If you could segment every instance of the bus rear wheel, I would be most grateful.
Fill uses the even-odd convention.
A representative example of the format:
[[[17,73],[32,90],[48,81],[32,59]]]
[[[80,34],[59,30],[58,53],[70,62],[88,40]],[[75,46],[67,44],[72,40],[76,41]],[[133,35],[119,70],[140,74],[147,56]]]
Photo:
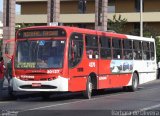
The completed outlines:
[[[132,81],[132,85],[128,87],[129,91],[133,92],[137,90],[138,90],[139,81],[138,76],[135,72],[133,75]]]
[[[90,75],[87,80],[86,89],[83,93],[85,98],[87,99],[91,99],[92,94],[93,90],[93,84],[91,80],[91,79]]]

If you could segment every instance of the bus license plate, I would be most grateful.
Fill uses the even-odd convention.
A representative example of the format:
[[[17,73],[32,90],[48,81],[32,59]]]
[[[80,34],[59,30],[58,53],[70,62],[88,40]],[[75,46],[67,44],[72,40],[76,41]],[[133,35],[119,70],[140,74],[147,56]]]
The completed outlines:
[[[41,83],[32,83],[32,87],[41,87]]]

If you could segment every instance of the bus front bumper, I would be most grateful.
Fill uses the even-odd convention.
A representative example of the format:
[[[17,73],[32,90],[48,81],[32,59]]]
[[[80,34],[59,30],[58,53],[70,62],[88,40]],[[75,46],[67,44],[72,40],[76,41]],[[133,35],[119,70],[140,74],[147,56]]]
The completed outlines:
[[[54,80],[50,81],[24,81],[19,79],[15,77],[13,78],[12,79],[10,83],[10,85],[13,89],[13,91],[33,91],[37,92],[35,91],[53,92],[51,91],[55,92],[53,91],[58,92],[64,92],[68,91],[68,79],[60,76],[57,76],[59,77]]]

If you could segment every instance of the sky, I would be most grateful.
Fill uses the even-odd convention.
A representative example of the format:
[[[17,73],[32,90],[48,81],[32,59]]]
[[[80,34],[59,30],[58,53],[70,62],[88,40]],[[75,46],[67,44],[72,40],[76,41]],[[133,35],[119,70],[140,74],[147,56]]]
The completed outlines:
[[[3,0],[0,0],[0,11],[2,11],[3,7]]]
[[[3,11],[3,0],[0,0],[0,11]],[[16,5],[16,12],[18,12],[19,14],[20,10],[20,6],[18,5]]]

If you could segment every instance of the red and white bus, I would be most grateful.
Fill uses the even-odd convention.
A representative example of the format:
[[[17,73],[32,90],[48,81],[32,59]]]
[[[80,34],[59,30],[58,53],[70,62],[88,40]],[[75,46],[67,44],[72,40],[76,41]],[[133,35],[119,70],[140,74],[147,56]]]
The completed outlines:
[[[123,87],[133,91],[137,90],[139,84],[142,84],[156,79],[156,71],[157,67],[156,62],[155,46],[155,42],[153,38],[147,38],[121,34],[109,32],[105,32],[93,30],[77,28],[73,27],[57,26],[40,26],[36,27],[31,27],[22,29],[17,32],[15,42],[15,47],[14,54],[12,58],[12,78],[10,81],[10,92],[28,91],[29,92],[33,91],[44,92],[74,92],[83,91],[86,98],[91,98],[92,90],[104,89],[106,88]]]

